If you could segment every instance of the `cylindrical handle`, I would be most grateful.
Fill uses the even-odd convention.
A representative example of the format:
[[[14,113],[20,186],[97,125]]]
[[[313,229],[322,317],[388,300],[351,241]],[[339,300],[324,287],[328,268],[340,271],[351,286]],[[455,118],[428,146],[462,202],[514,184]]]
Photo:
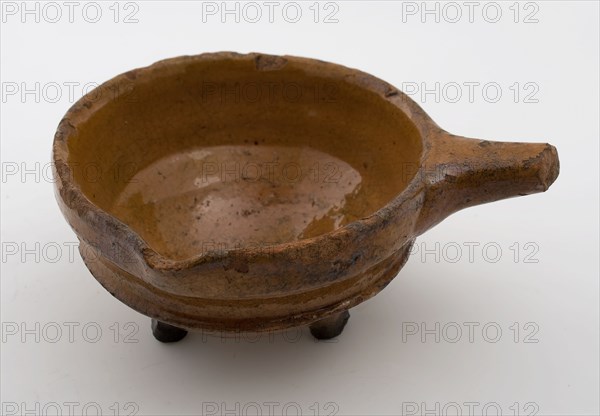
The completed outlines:
[[[468,207],[511,197],[520,196],[546,191],[559,175],[559,161],[556,147],[545,143],[524,143],[498,142],[465,138],[442,132],[431,145],[425,161],[422,172],[426,187],[424,203],[417,228],[420,233],[425,231],[456,211]]]

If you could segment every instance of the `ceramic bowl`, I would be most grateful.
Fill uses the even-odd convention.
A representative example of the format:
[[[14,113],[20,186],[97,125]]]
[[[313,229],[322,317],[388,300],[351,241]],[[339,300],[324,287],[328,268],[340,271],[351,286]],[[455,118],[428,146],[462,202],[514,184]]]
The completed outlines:
[[[460,209],[505,198],[546,191],[559,174],[557,149],[546,143],[495,142],[455,136],[438,127],[418,105],[392,85],[357,70],[313,59],[259,54],[213,53],[173,58],[117,76],[80,99],[61,120],[53,145],[56,193],[61,210],[80,240],[80,251],[89,270],[106,289],[125,304],[152,318],[155,337],[164,342],[179,340],[190,330],[261,332],[308,325],[316,338],[330,338],[340,333],[349,317],[348,310],[378,293],[398,274],[416,237]]]

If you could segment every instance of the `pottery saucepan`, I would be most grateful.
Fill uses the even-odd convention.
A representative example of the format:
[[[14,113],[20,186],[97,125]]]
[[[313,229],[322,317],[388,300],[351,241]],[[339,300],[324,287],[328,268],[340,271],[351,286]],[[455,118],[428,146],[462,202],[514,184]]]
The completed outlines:
[[[330,338],[340,333],[349,316],[347,310],[380,292],[402,268],[416,237],[460,209],[505,198],[543,192],[554,182],[560,169],[556,149],[550,144],[499,142],[458,137],[439,128],[417,104],[390,84],[360,71],[313,59],[259,54],[215,53],[169,59],[117,76],[80,99],[65,115],[55,136],[53,150],[57,198],[63,213],[80,240],[80,251],[89,270],[108,291],[129,306],[153,319],[154,335],[163,342],[181,339],[188,329],[259,332],[308,325],[317,338]]]

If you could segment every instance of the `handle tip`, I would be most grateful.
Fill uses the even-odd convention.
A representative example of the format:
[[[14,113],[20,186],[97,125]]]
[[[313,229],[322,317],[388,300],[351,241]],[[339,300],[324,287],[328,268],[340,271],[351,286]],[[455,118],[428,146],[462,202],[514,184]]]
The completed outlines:
[[[557,148],[547,143],[497,142],[473,139],[445,134],[435,143],[428,157],[427,165],[432,171],[443,167],[444,175],[436,175],[434,179],[427,182],[424,206],[421,211],[421,218],[417,228],[421,233],[452,213],[464,208],[508,198],[544,192],[553,184],[559,175],[560,166]]]
[[[546,143],[542,151],[536,156],[532,162],[536,165],[539,166],[538,175],[540,186],[540,191],[545,192],[554,183],[558,176],[560,171],[560,164],[558,154],[556,147],[550,144]]]

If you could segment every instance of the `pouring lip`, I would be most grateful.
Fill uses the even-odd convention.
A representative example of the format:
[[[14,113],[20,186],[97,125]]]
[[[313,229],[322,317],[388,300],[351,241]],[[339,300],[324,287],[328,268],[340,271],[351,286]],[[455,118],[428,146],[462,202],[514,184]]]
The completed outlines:
[[[69,163],[68,139],[77,131],[78,124],[86,120],[111,100],[104,95],[97,99],[89,99],[95,90],[90,91],[71,106],[59,123],[53,141],[52,156],[55,179],[55,192],[60,205],[77,212],[82,221],[93,221],[102,223],[106,226],[105,230],[113,230],[126,237],[124,243],[130,245],[142,258],[151,269],[165,272],[189,269],[199,265],[222,260],[232,256],[250,256],[276,253],[324,243],[329,240],[352,241],[358,236],[388,222],[394,211],[401,208],[402,204],[422,193],[424,186],[420,173],[423,167],[431,146],[429,139],[430,131],[443,131],[414,100],[392,85],[368,73],[342,65],[316,59],[286,55],[273,55],[253,52],[244,54],[235,52],[209,52],[196,55],[186,55],[161,60],[145,67],[137,68],[115,76],[97,87],[107,89],[162,68],[175,68],[191,61],[234,59],[247,60],[254,60],[257,66],[262,65],[262,70],[276,70],[288,61],[309,65],[319,65],[352,82],[363,89],[373,92],[402,111],[413,124],[419,133],[422,147],[418,168],[404,189],[378,210],[367,216],[320,235],[313,237],[270,245],[269,247],[235,248],[213,253],[201,253],[182,260],[170,258],[157,252],[131,227],[90,200],[73,177],[73,171]],[[66,215],[67,221],[71,223],[70,218]]]

